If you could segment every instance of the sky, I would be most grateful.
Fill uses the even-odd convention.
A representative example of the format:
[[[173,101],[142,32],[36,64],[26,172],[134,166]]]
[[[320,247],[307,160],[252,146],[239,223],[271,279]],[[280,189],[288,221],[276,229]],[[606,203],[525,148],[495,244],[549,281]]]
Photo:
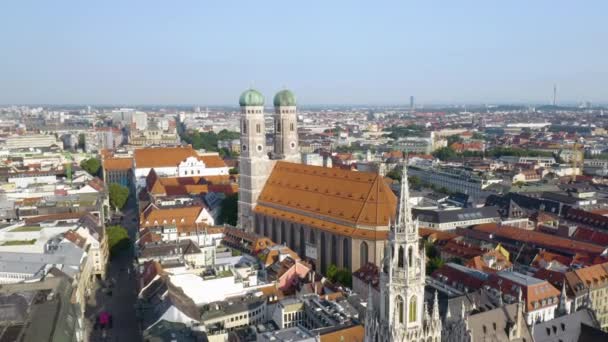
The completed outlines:
[[[517,0],[503,1],[472,0],[418,1],[326,1],[228,1],[183,0],[169,1],[140,0],[70,1],[0,1],[0,104],[156,104],[237,105],[240,93],[251,86],[260,90],[270,104],[273,94],[284,88],[293,89],[301,105],[337,104],[408,105],[410,95],[415,96],[416,104],[487,103],[550,103],[554,85],[558,87],[558,103],[582,101],[608,102],[608,26],[606,20],[608,1]]]

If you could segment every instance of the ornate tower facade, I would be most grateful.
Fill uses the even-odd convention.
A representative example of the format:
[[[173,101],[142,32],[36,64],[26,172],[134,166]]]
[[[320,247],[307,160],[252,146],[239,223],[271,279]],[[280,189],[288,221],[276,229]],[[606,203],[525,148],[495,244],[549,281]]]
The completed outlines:
[[[239,180],[238,225],[247,231],[253,231],[254,225],[254,219],[253,210],[256,206],[257,200],[269,174],[270,163],[266,150],[266,141],[264,111],[264,98],[262,94],[256,90],[250,89],[243,92],[239,99],[239,103],[241,108],[241,118],[240,122],[241,136],[241,153],[239,162],[240,176]]]
[[[406,168],[404,164],[401,182],[401,190],[399,202],[399,210],[396,221],[392,226],[389,235],[389,240],[385,249],[385,256],[380,277],[380,301],[378,310],[374,310],[375,314],[366,316],[366,341],[382,342],[389,341],[429,341],[441,341],[441,324],[436,294],[431,315],[425,306],[424,301],[425,273],[425,256],[424,249],[419,246],[418,222],[412,219],[411,210],[409,202],[409,189]]]
[[[288,90],[282,90],[275,95],[273,102],[275,110],[274,119],[274,150],[277,158],[290,162],[301,163],[301,156],[299,152],[298,139],[297,122],[296,99],[294,94]]]

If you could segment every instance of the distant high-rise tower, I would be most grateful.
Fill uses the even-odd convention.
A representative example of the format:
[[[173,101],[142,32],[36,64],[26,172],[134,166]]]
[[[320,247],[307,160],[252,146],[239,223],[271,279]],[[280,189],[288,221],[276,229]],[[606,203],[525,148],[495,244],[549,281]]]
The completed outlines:
[[[413,112],[414,110],[414,96],[410,96],[410,111]]]
[[[554,84],[553,91],[553,100],[552,105],[555,106],[556,106],[556,102],[557,90],[556,84]]]

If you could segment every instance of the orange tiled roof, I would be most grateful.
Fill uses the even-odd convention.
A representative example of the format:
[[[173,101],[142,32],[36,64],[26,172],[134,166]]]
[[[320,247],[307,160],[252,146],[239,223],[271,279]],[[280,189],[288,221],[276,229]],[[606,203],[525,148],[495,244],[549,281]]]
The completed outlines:
[[[394,218],[397,204],[397,199],[382,177],[375,173],[358,172],[278,161],[273,169],[258,199],[258,206],[262,209],[271,207],[276,208],[283,208],[283,212],[303,212],[326,218],[332,221],[342,222],[342,225],[375,227],[388,225],[390,219]],[[327,226],[331,224],[324,222]]]
[[[107,158],[103,159],[103,166],[104,170],[108,171],[119,170],[128,170],[132,168],[133,160],[133,158]]]
[[[223,160],[218,156],[220,155],[202,155],[204,156],[199,156],[198,159],[202,161],[205,165],[206,167],[213,168],[227,167],[227,166]]]
[[[189,157],[198,157],[196,152],[190,145],[185,147],[173,147],[151,148],[146,148],[136,149],[134,155],[135,163],[136,167],[141,168],[166,167],[177,166],[180,162]]]
[[[603,264],[599,264],[577,269],[573,271],[584,284],[587,287],[591,288],[604,287],[608,279],[608,272]]]
[[[601,246],[552,235],[535,231],[531,231],[509,226],[499,226],[493,222],[489,224],[484,224],[473,227],[474,231],[482,232],[488,234],[492,234],[496,236],[528,243],[533,243],[542,246],[551,247],[571,252],[579,252],[586,253],[601,254],[605,248]]]
[[[184,229],[190,226],[196,226],[196,220],[203,209],[203,206],[193,206],[174,208],[159,208],[152,204],[150,204],[140,215],[140,228],[154,227],[166,225],[174,225],[179,229]]]

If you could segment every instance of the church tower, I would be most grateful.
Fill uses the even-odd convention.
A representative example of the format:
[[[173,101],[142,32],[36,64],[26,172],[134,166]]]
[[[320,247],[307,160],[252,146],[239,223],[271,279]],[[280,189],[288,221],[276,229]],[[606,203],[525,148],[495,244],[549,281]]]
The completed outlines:
[[[403,341],[417,341],[424,340],[439,341],[441,336],[441,321],[439,317],[437,298],[435,295],[431,316],[424,303],[425,273],[425,256],[424,249],[419,246],[418,222],[412,219],[411,210],[409,202],[409,190],[406,166],[404,164],[401,182],[401,190],[399,202],[399,210],[396,221],[391,228],[387,245],[385,249],[385,256],[380,277],[380,297],[379,310],[375,316],[376,321],[367,321],[373,317],[366,317],[366,325],[376,326],[378,321],[380,326],[376,329],[375,336],[366,336],[366,341],[372,342]]]
[[[241,151],[239,163],[240,175],[239,182],[238,225],[247,231],[253,232],[254,227],[254,217],[253,210],[256,206],[257,200],[269,174],[269,159],[266,150],[265,119],[264,118],[264,98],[262,94],[256,90],[250,89],[242,93],[239,99],[241,111],[240,130],[241,128]]]
[[[299,153],[297,123],[296,99],[293,93],[289,90],[285,89],[277,93],[274,98],[273,102],[275,110],[274,119],[274,151],[276,155],[276,159],[281,159],[290,162],[301,163],[301,154]]]

